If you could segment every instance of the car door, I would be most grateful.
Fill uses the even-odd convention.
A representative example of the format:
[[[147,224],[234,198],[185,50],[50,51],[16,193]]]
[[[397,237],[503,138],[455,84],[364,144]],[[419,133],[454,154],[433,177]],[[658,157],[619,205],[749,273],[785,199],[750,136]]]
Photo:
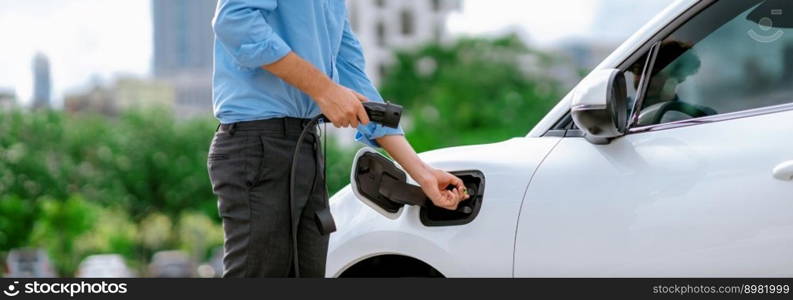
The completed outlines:
[[[636,63],[622,68],[638,89],[629,132],[605,145],[595,145],[580,137],[571,129],[538,169],[527,191],[520,214],[516,240],[514,273],[520,277],[545,276],[575,277],[586,276],[793,276],[793,116],[793,24],[791,1],[722,0],[708,6],[668,34],[649,41],[655,45],[649,53],[635,53]]]

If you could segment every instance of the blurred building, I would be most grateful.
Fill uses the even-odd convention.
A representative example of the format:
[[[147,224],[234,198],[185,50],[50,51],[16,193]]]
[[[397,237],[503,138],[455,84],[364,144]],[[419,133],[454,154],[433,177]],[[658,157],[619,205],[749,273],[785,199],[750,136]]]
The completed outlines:
[[[555,46],[559,53],[569,58],[575,67],[580,71],[587,73],[595,67],[609,55],[622,43],[659,13],[673,1],[667,0],[646,0],[641,3],[642,9],[636,9],[636,0],[600,0],[591,26],[586,37],[578,37],[565,40]]]
[[[174,109],[176,114],[181,117],[204,116],[211,116],[212,106],[212,93],[211,78],[213,59],[213,47],[214,37],[211,24],[217,1],[213,0],[152,0],[153,30],[154,47],[153,72],[157,79],[163,80],[174,87],[175,97]]]
[[[51,104],[51,85],[50,62],[46,55],[39,53],[34,56],[32,66],[34,78],[33,85],[34,85],[33,96],[33,109],[45,108],[49,108]]]
[[[174,110],[177,94],[173,87],[165,82],[154,80],[149,80],[129,77],[119,79],[115,82],[113,90],[116,106],[119,110],[140,109],[146,109],[153,108]]]
[[[432,41],[442,41],[448,38],[446,26],[446,22],[450,13],[462,9],[462,0],[347,0],[349,15],[353,30],[359,38],[363,47],[367,63],[367,68],[366,72],[377,85],[385,74],[388,65],[394,61],[393,51],[397,49],[414,47]]]
[[[211,71],[212,66],[214,37],[212,31],[211,24],[217,0],[153,0],[152,4],[154,48],[154,62],[153,69],[156,77],[168,77],[178,75],[187,71],[195,71],[204,72]]]
[[[15,107],[17,101],[15,91],[11,90],[0,90],[0,111],[6,111],[11,109]]]
[[[110,88],[105,87],[97,84],[92,86],[89,90],[77,93],[69,93],[64,96],[64,111],[71,113],[97,113],[110,116],[115,116],[118,112],[113,103],[114,99]]]
[[[606,41],[601,41],[573,40],[561,43],[558,47],[559,53],[565,55],[570,58],[575,68],[583,72],[587,72],[593,69],[609,55],[619,46],[618,42],[611,43]]]
[[[619,45],[667,7],[675,1],[669,0],[644,0],[640,1],[632,0],[600,0],[598,6],[589,34],[592,38],[602,43],[613,44]],[[640,9],[636,7],[640,5]]]
[[[95,84],[87,91],[77,93],[67,94],[64,100],[64,110],[73,113],[83,112],[98,113],[110,116],[115,116],[126,110],[137,109],[164,109],[171,110],[175,109],[176,92],[172,85],[163,81],[142,79],[130,77],[118,78],[112,85]]]

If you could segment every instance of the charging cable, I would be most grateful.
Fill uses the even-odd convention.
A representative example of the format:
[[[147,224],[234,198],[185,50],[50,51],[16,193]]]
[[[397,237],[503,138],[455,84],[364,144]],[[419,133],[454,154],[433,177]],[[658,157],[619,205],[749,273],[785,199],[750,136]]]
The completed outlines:
[[[311,119],[304,127],[298,139],[293,155],[291,165],[289,186],[290,222],[292,247],[293,267],[295,277],[300,278],[298,242],[297,240],[298,222],[295,217],[296,212],[295,193],[295,181],[298,158],[302,144],[307,134],[321,121],[327,121],[327,118],[322,114]],[[403,108],[398,105],[390,103],[367,102],[362,104],[371,122],[377,123],[390,128],[397,128],[400,122]],[[336,230],[329,207],[322,210],[315,212],[315,216],[320,232],[325,235],[329,234]],[[323,170],[326,175],[325,164],[327,157],[323,157]],[[323,142],[323,152],[327,154],[327,145]],[[326,143],[327,139],[327,130],[323,134]],[[325,181],[327,177],[322,177]]]

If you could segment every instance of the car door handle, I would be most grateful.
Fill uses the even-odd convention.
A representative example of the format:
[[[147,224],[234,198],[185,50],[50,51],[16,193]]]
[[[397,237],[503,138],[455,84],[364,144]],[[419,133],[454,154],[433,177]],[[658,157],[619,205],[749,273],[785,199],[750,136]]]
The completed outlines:
[[[777,179],[783,181],[793,181],[793,161],[786,161],[776,166],[773,171],[773,176]]]

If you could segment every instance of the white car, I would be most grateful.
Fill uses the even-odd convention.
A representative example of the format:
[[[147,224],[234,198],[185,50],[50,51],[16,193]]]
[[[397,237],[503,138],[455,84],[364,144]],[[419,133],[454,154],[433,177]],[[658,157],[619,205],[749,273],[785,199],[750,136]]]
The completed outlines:
[[[134,275],[125,262],[123,256],[116,254],[103,254],[101,255],[92,255],[85,258],[80,264],[77,272],[76,277],[81,278],[129,278],[134,277]]]
[[[331,236],[326,276],[330,277],[399,276],[488,277],[714,277],[793,276],[793,0],[684,0],[673,3],[621,46],[567,95],[528,135],[495,144],[450,148],[420,154],[431,165],[460,175],[474,196],[455,212],[439,210],[416,194],[414,182],[385,158],[366,149],[358,154],[349,185],[330,200],[338,231]]]

